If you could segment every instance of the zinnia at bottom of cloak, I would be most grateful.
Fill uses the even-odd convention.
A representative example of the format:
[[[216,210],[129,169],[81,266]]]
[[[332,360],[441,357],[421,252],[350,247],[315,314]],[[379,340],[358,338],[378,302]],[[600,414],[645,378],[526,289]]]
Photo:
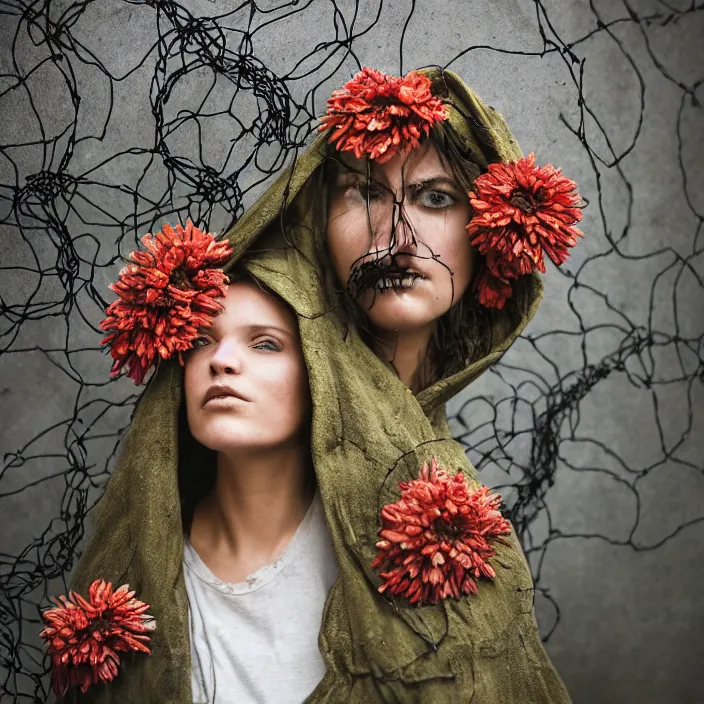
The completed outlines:
[[[72,687],[78,687],[83,694],[93,685],[110,682],[119,674],[119,652],[135,652],[150,653],[148,632],[155,629],[155,620],[147,612],[149,605],[134,598],[134,592],[125,584],[113,591],[112,583],[97,579],[90,585],[88,600],[73,591],[52,600],[57,606],[43,612],[42,617],[46,625],[40,634],[47,644],[52,663],[51,687],[58,696],[62,696]]]

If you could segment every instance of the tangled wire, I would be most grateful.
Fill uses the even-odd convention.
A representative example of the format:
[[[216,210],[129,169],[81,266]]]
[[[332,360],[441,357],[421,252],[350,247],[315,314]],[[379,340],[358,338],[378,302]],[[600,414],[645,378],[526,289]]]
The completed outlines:
[[[364,64],[380,65],[379,54],[388,57],[388,32],[401,28],[397,65],[381,67],[403,73],[421,27],[433,27],[418,7],[389,0],[245,0],[234,9],[216,0],[112,0],[107,4],[88,0],[0,0],[2,43],[0,169],[0,375],[4,414],[3,463],[0,472],[0,509],[5,517],[0,562],[0,693],[3,701],[47,701],[48,661],[38,636],[49,595],[65,592],[89,525],[85,520],[104,488],[137,395],[129,380],[109,381],[109,360],[101,355],[99,323],[109,302],[103,297],[127,253],[161,223],[191,220],[219,233],[228,230],[276,173],[311,141],[328,95]],[[690,312],[703,295],[702,202],[695,197],[694,119],[701,116],[701,76],[679,76],[653,46],[665,34],[673,42],[704,5],[693,0],[684,10],[660,0],[651,14],[638,13],[627,0],[614,3],[607,16],[591,1],[580,32],[562,30],[542,0],[523,0],[532,14],[515,46],[474,44],[443,58],[445,67],[467,76],[468,60],[516,59],[550,79],[570,101],[559,113],[560,137],[582,160],[570,170],[590,204],[583,227],[588,236],[571,264],[551,273],[548,285],[560,307],[550,304],[494,370],[449,406],[452,429],[486,482],[497,486],[528,557],[538,593],[547,601],[540,621],[546,640],[559,624],[560,610],[542,576],[543,561],[557,542],[589,537],[636,550],[655,550],[704,515],[687,516],[647,543],[635,536],[644,519],[642,480],[664,468],[675,483],[680,473],[703,471],[692,451],[696,418],[694,395],[704,380],[704,348],[701,325]],[[587,474],[609,478],[619,489],[629,527],[624,536],[571,528],[558,518],[559,482]],[[621,108],[603,104],[589,80],[589,70],[606,43],[630,77],[638,117],[628,125],[615,118]],[[627,459],[598,416],[599,404],[611,396],[638,397],[640,427],[649,459]],[[643,145],[653,116],[646,108],[647,77],[655,76],[677,106],[654,166]],[[648,174],[665,168],[680,190],[660,243],[637,236],[659,206]],[[32,511],[22,516],[20,501]]]

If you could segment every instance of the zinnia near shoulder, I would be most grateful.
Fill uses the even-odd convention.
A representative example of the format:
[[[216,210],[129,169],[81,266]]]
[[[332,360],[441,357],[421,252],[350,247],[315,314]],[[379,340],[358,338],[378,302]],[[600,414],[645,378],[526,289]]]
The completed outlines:
[[[478,593],[477,579],[492,579],[497,575],[488,560],[495,555],[494,542],[506,542],[499,536],[511,534],[511,525],[498,511],[502,496],[489,493],[489,489],[476,483],[468,483],[461,471],[452,476],[438,467],[434,457],[430,465],[425,464],[416,480],[398,483],[402,491],[400,501],[384,506],[381,512],[382,527],[379,533],[381,539],[377,544],[379,552],[371,567],[377,569],[383,581],[377,591],[406,599],[412,604],[435,604],[445,598]]]
[[[150,654],[150,649],[146,644],[151,640],[147,633],[155,629],[155,620],[145,612],[151,607],[147,604],[134,598],[134,593],[126,584],[113,591],[112,583],[96,579],[90,586],[88,600],[71,590],[68,597],[50,598],[58,606],[44,611],[42,617],[46,625],[39,635],[46,641],[52,664],[51,686],[58,696],[62,696],[71,687],[78,687],[84,694],[92,684],[111,682],[119,672],[119,652],[139,652]]]

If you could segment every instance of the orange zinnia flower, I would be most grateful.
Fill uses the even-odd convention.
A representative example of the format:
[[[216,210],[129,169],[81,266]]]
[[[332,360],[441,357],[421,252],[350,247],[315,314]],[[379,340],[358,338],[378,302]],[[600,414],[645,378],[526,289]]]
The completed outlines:
[[[479,303],[488,308],[495,308],[499,310],[503,309],[505,303],[512,295],[512,289],[509,279],[494,275],[487,263],[482,263],[479,273],[475,275],[473,282],[473,288],[478,294]]]
[[[121,297],[107,308],[108,317],[101,323],[101,328],[110,332],[101,342],[109,346],[114,362],[110,375],[117,375],[124,365],[129,368],[128,376],[140,385],[151,367],[161,359],[167,359],[177,352],[179,363],[183,364],[182,353],[190,348],[201,327],[211,327],[213,316],[224,308],[215,298],[225,296],[228,279],[221,269],[212,268],[224,263],[233,252],[228,241],[215,241],[213,234],[201,232],[189,219],[184,229],[179,223],[175,229],[167,224],[156,235],[148,234],[140,239],[148,251],[131,252],[131,262],[119,272],[119,281],[108,287]]]
[[[50,599],[58,606],[42,612],[42,617],[47,626],[39,635],[45,639],[52,662],[52,673],[51,686],[57,695],[61,696],[72,686],[78,686],[84,694],[92,684],[111,681],[118,673],[119,657],[116,651],[151,653],[146,644],[151,639],[145,634],[155,628],[154,619],[145,613],[150,606],[133,598],[135,593],[126,584],[113,591],[112,584],[103,580],[95,580],[89,589],[89,601],[70,590],[68,599],[65,595]]]
[[[558,266],[568,259],[570,249],[584,234],[574,225],[583,218],[576,184],[551,165],[536,166],[534,154],[513,163],[490,163],[487,172],[474,181],[474,190],[469,192],[470,201],[475,213],[467,227],[471,242],[486,258],[486,264],[491,274],[505,284],[521,275],[532,273],[536,268],[545,273],[544,253]],[[480,284],[506,290],[496,282],[492,282],[486,274]],[[480,295],[491,298],[491,294],[481,291]]]
[[[381,568],[380,575],[384,581],[377,590],[406,598],[410,603],[433,604],[444,598],[478,593],[476,578],[495,578],[495,571],[487,562],[495,553],[490,541],[505,542],[497,536],[511,533],[510,523],[497,510],[502,498],[497,494],[489,495],[487,488],[476,484],[468,486],[462,471],[452,476],[438,469],[434,457],[430,466],[424,465],[417,480],[398,483],[403,493],[400,501],[385,506],[381,512],[382,528],[379,533],[382,540],[377,543],[380,552],[371,565],[374,569]]]
[[[352,151],[357,159],[368,156],[380,163],[388,161],[396,153],[419,145],[421,137],[428,134],[433,123],[447,119],[446,107],[431,91],[431,81],[423,75],[411,70],[405,77],[393,77],[366,66],[340,89],[334,91],[328,102],[327,114],[321,118],[320,130],[331,129],[329,143],[335,143],[338,151]]]

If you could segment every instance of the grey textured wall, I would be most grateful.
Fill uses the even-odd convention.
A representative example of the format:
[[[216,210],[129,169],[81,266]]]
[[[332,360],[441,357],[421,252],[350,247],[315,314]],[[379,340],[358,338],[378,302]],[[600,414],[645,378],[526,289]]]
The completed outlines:
[[[360,63],[398,74],[400,42],[406,21],[402,69],[446,63],[504,115],[525,152],[564,168],[589,201],[582,226],[586,236],[562,271],[548,268],[545,299],[533,323],[496,371],[485,376],[449,405],[457,435],[463,434],[485,483],[498,486],[509,500],[540,457],[541,443],[558,437],[558,449],[527,534],[529,559],[539,582],[536,610],[551,656],[576,703],[684,704],[704,701],[700,665],[704,651],[704,607],[701,596],[704,483],[703,248],[704,96],[704,9],[689,0],[444,0],[286,3],[260,0],[251,22],[252,52],[310,112],[321,115],[326,97],[358,67],[335,43],[356,22],[352,48]],[[0,347],[2,543],[0,563],[8,611],[28,619],[7,696],[33,692],[31,659],[36,656],[37,605],[63,588],[60,571],[68,550],[58,537],[82,507],[75,496],[91,505],[103,486],[136,389],[127,381],[106,385],[110,361],[98,352],[100,310],[89,284],[104,296],[120,265],[111,259],[134,248],[134,238],[150,230],[150,218],[171,223],[188,204],[220,233],[234,213],[195,205],[186,161],[178,179],[155,146],[158,133],[171,155],[236,176],[246,207],[266,185],[254,164],[245,164],[253,143],[236,123],[249,124],[258,113],[252,93],[235,94],[226,80],[207,98],[209,71],[191,72],[178,81],[162,113],[174,130],[158,131],[152,109],[158,29],[154,7],[117,0],[90,3],[70,21],[77,4],[65,0],[34,8],[65,28],[49,42],[68,59],[52,61],[41,23],[19,17],[20,2],[0,6],[0,166],[0,295],[3,314]],[[59,196],[27,190],[31,174],[60,171],[62,155],[75,181]],[[236,51],[254,3],[218,20],[230,49]],[[221,0],[184,1],[179,4],[198,19],[231,13],[235,4]],[[180,122],[186,109],[213,114],[229,108],[233,114]],[[278,167],[275,145],[260,152],[259,167]],[[35,564],[56,568],[49,586],[36,578]],[[70,291],[60,276],[75,258]],[[292,122],[305,125],[305,109],[292,110]],[[170,21],[161,13],[160,32],[170,31]],[[3,633],[18,636],[16,625],[5,623]],[[328,40],[337,53],[315,45]],[[541,435],[547,417],[556,424]]]

